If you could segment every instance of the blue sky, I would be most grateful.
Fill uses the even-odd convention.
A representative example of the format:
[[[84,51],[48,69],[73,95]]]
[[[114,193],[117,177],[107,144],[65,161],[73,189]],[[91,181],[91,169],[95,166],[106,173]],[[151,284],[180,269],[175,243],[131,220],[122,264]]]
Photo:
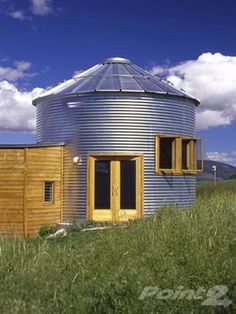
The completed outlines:
[[[165,76],[175,84],[201,99],[202,103],[198,116],[200,130],[197,134],[205,138],[205,149],[207,156],[236,165],[236,78],[236,21],[235,17],[236,1],[188,0],[157,0],[137,1],[130,0],[110,1],[74,0],[69,1],[59,0],[23,0],[19,1],[0,0],[0,39],[1,43],[0,56],[0,143],[31,143],[35,141],[33,132],[34,126],[34,109],[30,107],[30,101],[42,90],[69,78],[77,71],[83,70],[110,56],[122,56],[130,58],[134,62],[158,75]]]

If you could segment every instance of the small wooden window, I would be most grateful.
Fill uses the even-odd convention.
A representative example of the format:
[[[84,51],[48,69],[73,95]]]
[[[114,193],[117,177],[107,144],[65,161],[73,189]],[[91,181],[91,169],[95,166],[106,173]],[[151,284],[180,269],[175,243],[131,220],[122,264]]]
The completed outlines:
[[[185,170],[191,170],[192,167],[191,162],[192,152],[191,148],[192,145],[191,140],[187,139],[182,139],[182,169]]]
[[[48,181],[44,182],[44,202],[47,203],[53,203],[54,199],[54,182],[51,182]]]
[[[171,169],[175,168],[175,138],[160,138],[159,148],[160,162],[160,169]]]
[[[180,139],[179,137],[171,136],[156,136],[156,172],[169,173],[175,173],[179,171],[179,151]]]
[[[183,138],[182,136],[181,141],[181,171],[185,173],[190,173],[194,174],[196,171],[196,139],[194,138]]]
[[[201,138],[197,138],[196,140],[195,138],[195,149],[194,147],[195,153],[194,151],[195,156],[195,160],[196,164],[195,165],[195,169],[200,172],[204,170],[204,144],[202,139]]]
[[[199,171],[203,171],[203,147],[202,140],[190,137],[177,136],[157,135],[156,140],[155,172],[158,173],[166,174],[170,173],[175,174],[184,174],[182,173],[191,174],[195,174]]]

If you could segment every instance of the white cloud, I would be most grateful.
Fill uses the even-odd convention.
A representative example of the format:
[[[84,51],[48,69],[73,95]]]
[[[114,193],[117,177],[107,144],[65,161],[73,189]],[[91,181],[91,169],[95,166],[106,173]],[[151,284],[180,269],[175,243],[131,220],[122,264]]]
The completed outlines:
[[[52,7],[52,1],[50,0],[31,0],[32,6],[32,12],[34,15],[45,16],[46,16],[53,13],[54,11]]]
[[[207,159],[211,160],[218,161],[222,162],[236,165],[236,151],[234,151],[229,153],[223,152],[207,152],[206,155]]]
[[[28,70],[30,69],[31,65],[31,63],[30,62],[22,61],[17,61],[14,63],[15,67],[6,67],[0,66],[0,81],[3,80],[7,80],[11,82],[17,81],[19,79],[26,77],[35,75],[36,74],[29,73]]]
[[[198,108],[197,113],[198,128],[205,129],[218,126],[227,125],[236,120],[236,56],[227,56],[220,53],[212,53],[208,52],[202,54],[195,60],[186,61],[175,66],[157,67],[152,68],[152,73],[166,77],[170,81],[178,88],[181,88],[191,95],[193,95],[201,100],[201,104]]]
[[[215,127],[220,126],[227,125],[231,124],[232,120],[232,118],[228,115],[229,116],[224,115],[224,113],[220,111],[212,110],[199,110],[198,112],[197,110],[196,120],[198,129],[207,129],[211,127]]]
[[[6,1],[2,1],[0,0],[3,4],[3,8],[0,12],[1,13],[5,14],[16,20],[21,21],[31,21],[33,17],[33,16],[37,16],[44,17],[53,14],[57,14],[62,9],[58,8],[54,8],[53,5],[53,0],[28,0],[28,7],[23,10],[19,3],[15,4],[10,4],[10,2]]]
[[[43,92],[43,88],[35,88],[31,91],[28,92],[22,91],[13,84],[5,80],[0,82],[0,131],[33,131],[35,128],[35,109],[32,105],[32,100],[37,97]]]
[[[31,63],[26,61],[15,61],[13,66],[6,67],[0,66],[0,131],[8,130],[9,131],[30,131],[34,130],[35,126],[35,109],[32,105],[32,99],[36,98],[40,93],[44,90],[40,88],[35,88],[31,91],[23,91],[18,88],[16,84],[19,80],[36,75],[30,72],[31,67]]]
[[[9,12],[9,16],[10,16],[15,19],[21,20],[22,21],[28,18],[23,11],[19,10],[17,10]]]
[[[27,61],[15,61],[15,63],[14,63],[18,70],[25,71],[29,70],[31,66],[31,63]]]

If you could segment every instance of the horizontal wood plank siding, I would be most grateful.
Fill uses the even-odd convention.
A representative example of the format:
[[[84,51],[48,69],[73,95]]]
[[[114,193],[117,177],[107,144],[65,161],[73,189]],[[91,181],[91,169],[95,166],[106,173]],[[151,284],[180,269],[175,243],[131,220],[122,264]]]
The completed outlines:
[[[14,149],[0,149],[0,233],[9,236],[15,235],[17,236],[23,234],[23,206],[24,184],[24,150]]]
[[[26,188],[25,202],[26,206],[27,233],[31,235],[36,234],[42,225],[54,225],[60,222],[61,214],[61,181],[62,171],[61,167],[62,161],[62,147],[45,147],[43,148],[31,148],[27,150]],[[53,202],[48,204],[44,202],[44,181],[49,181],[54,182],[54,198]]]

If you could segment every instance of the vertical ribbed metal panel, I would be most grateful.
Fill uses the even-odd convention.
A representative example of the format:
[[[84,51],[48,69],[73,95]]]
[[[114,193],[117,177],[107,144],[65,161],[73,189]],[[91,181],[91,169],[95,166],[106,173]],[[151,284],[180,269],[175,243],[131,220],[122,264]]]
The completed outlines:
[[[195,103],[189,99],[184,98],[155,95],[128,93],[94,93],[82,96],[64,96],[57,100],[43,100],[37,104],[37,139],[39,143],[49,143],[66,142],[64,162],[65,183],[64,198],[64,220],[69,220],[72,216],[86,218],[86,170],[87,156],[89,152],[138,152],[144,154],[144,212],[146,217],[157,209],[167,204],[190,205],[195,199],[195,191],[196,177],[191,175],[180,176],[154,175],[155,159],[155,134],[168,134],[190,136],[195,136]],[[80,156],[82,160],[81,164],[74,166],[73,161],[73,156]]]

